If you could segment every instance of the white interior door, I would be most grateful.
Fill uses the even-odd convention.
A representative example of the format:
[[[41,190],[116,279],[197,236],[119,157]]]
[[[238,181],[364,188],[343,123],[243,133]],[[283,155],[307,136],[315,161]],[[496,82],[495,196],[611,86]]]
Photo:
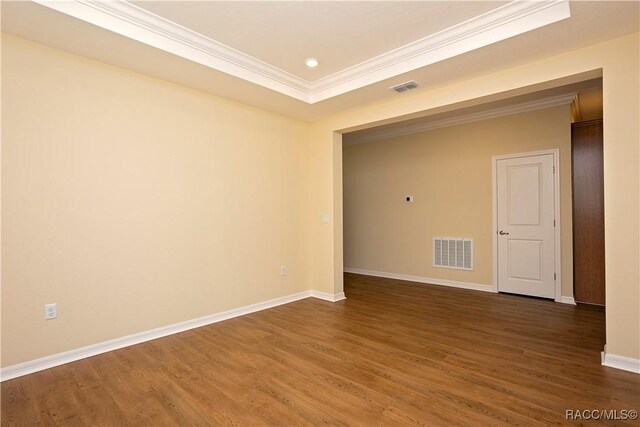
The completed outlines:
[[[553,154],[538,155],[497,160],[497,209],[498,291],[534,296],[550,298],[555,298],[555,228],[554,159]]]

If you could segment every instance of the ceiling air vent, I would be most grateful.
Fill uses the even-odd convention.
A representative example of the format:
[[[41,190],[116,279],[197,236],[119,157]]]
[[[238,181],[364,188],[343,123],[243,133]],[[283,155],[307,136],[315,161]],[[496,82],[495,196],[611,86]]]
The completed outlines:
[[[400,93],[413,89],[417,88],[419,85],[416,81],[409,81],[390,87],[389,89],[394,91]]]

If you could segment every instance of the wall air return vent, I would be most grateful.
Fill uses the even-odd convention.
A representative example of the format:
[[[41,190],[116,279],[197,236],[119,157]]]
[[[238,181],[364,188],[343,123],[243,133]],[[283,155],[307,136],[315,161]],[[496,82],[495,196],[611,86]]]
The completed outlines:
[[[433,237],[433,263],[434,267],[438,267],[465,270],[473,270],[473,240],[469,238],[437,237]]]
[[[394,91],[400,93],[413,89],[417,88],[419,85],[416,81],[410,81],[403,83],[390,87],[389,89]]]

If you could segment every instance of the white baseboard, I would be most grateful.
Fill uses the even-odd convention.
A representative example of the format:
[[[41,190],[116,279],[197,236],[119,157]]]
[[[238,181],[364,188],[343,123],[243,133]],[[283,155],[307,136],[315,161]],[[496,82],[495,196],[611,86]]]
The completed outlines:
[[[576,305],[576,303],[574,297],[564,296],[560,296],[562,297],[558,300],[555,301],[558,302],[571,305]]]
[[[496,290],[493,286],[466,282],[461,282],[417,276],[393,273],[384,272],[345,267],[344,272],[378,277],[409,281],[418,283],[445,286],[465,289],[488,292],[496,292]]]
[[[332,294],[313,290],[309,292],[311,292],[311,296],[320,299],[327,301],[334,302],[340,301],[346,299],[344,292],[343,292],[336,294]]]
[[[378,277],[395,279],[416,282],[426,284],[431,284],[480,291],[498,293],[494,286],[465,282],[452,281],[425,277],[392,273],[345,267],[344,272]],[[563,296],[561,298],[555,301],[558,302],[573,305],[577,305],[573,297]]]
[[[345,299],[344,292],[333,294],[310,290],[242,307],[219,313],[198,318],[126,336],[64,352],[13,365],[0,369],[0,381],[4,381],[100,354],[122,348],[156,339],[181,332],[278,306],[311,297],[333,302]]]
[[[640,374],[640,359],[636,359],[618,355],[612,354],[607,352],[607,347],[605,344],[604,350],[601,354],[602,358],[602,365],[631,372],[638,374]]]

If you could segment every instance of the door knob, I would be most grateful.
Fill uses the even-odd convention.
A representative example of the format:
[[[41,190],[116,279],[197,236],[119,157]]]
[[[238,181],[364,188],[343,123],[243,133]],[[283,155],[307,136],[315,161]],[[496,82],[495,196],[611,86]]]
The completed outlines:
[[[503,232],[505,231],[501,230],[499,232],[500,235],[509,235],[509,233],[507,232]]]

